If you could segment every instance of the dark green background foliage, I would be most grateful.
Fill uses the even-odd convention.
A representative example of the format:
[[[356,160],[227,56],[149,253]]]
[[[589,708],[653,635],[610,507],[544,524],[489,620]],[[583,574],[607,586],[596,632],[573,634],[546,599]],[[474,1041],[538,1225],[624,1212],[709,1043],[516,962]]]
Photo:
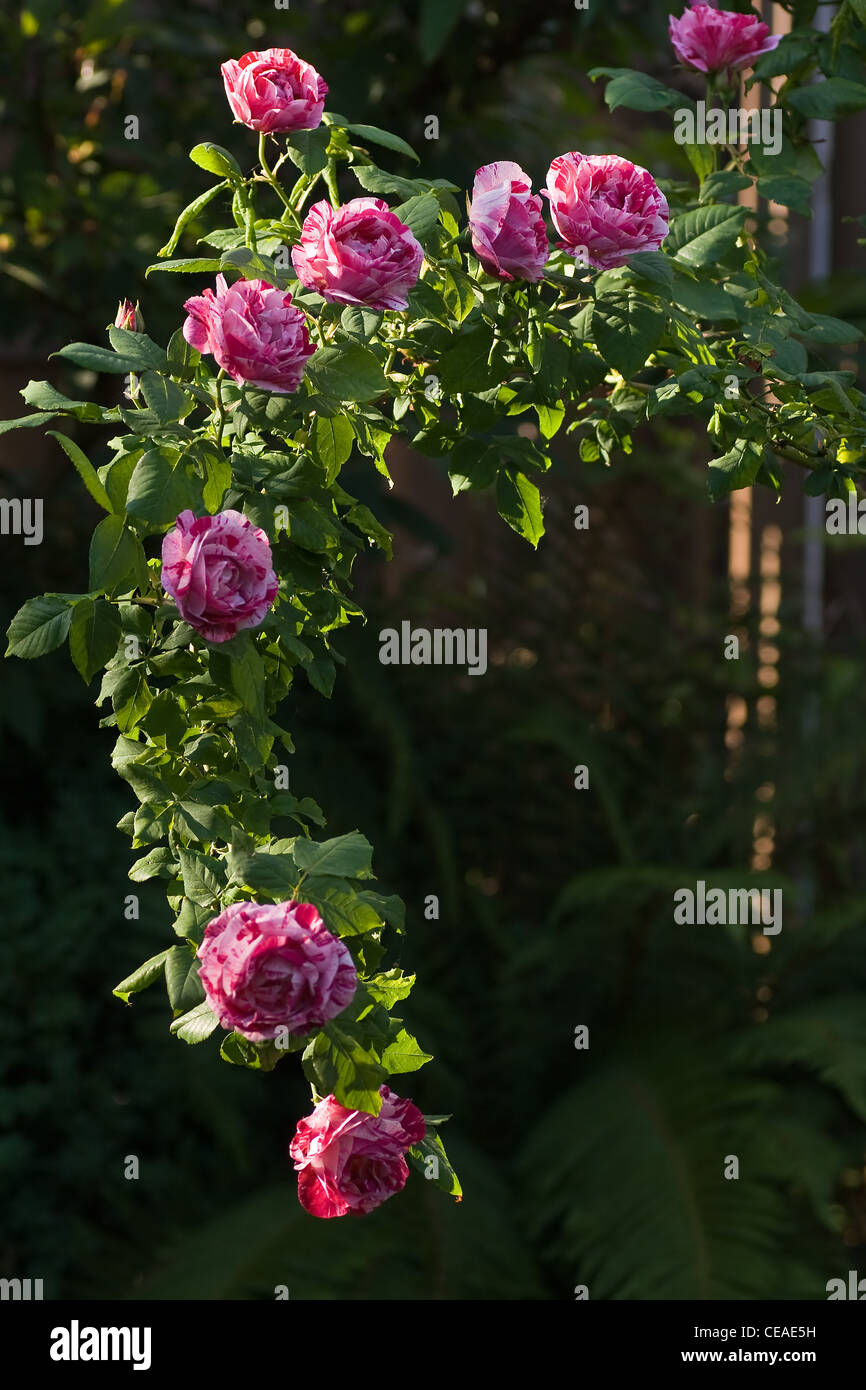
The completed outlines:
[[[413,1173],[405,1193],[362,1221],[315,1222],[299,1208],[285,1146],[309,1097],[298,1067],[253,1076],[172,1039],[156,991],[123,1008],[110,986],[165,942],[165,905],[154,885],[129,884],[127,841],[113,826],[131,803],[107,766],[112,741],[65,656],[4,665],[0,687],[0,773],[6,805],[0,950],[2,1276],[44,1277],[47,1296],[268,1297],[283,1283],[294,1298],[570,1298],[579,1282],[596,1298],[812,1298],[866,1258],[866,880],[862,698],[866,649],[852,584],[859,556],[829,552],[833,622],[820,660],[802,633],[796,570],[786,569],[776,730],[749,728],[736,764],[724,749],[725,696],[758,697],[757,626],[739,664],[720,660],[721,636],[730,629],[725,571],[726,512],[705,502],[706,439],[684,420],[658,419],[608,471],[559,439],[538,552],[502,526],[488,497],[457,498],[429,460],[405,459],[390,498],[362,459],[346,468],[346,486],[397,530],[395,570],[370,559],[359,572],[357,595],[369,618],[338,638],[345,658],[330,703],[302,684],[291,691],[292,787],[315,790],[333,836],[359,827],[376,846],[376,875],[408,903],[400,966],[419,975],[408,1018],[438,1061],[403,1084],[424,1111],[453,1114],[446,1139],[466,1195],[453,1205]],[[585,72],[594,65],[638,65],[670,81],[666,6],[618,3],[578,13],[564,0],[540,14],[536,3],[294,4],[289,17],[250,2],[74,6],[35,0],[0,26],[9,173],[0,182],[3,289],[0,319],[15,387],[68,336],[98,340],[120,296],[141,297],[150,331],[164,342],[189,283],[143,274],[185,203],[207,184],[186,157],[195,142],[216,137],[242,155],[246,136],[224,124],[220,60],[269,43],[289,43],[327,76],[334,108],[399,132],[423,150],[425,173],[468,185],[478,163],[516,157],[539,182],[555,152],[616,149],[669,177],[690,174],[665,117],[608,112]],[[34,457],[42,485],[70,498],[63,529],[32,550],[7,537],[2,626],[32,593],[81,588],[82,545],[95,513],[68,473]],[[760,955],[745,928],[673,927],[672,892],[701,878],[723,885],[784,887],[784,929]],[[377,632],[401,621],[489,628],[491,667],[482,679],[443,669],[380,667]],[[749,870],[758,787],[775,786],[773,874]],[[810,290],[809,306],[855,318],[860,308],[843,276]],[[9,477],[20,478],[34,444],[29,431],[6,440]],[[141,895],[141,921],[123,920],[124,894]],[[440,116],[442,140],[423,143],[425,114]],[[574,502],[590,505],[590,531],[573,530]],[[140,142],[123,140],[123,115],[140,117]],[[573,790],[573,767],[590,765],[591,790]],[[740,1156],[740,1181],[723,1181],[726,1154]],[[440,896],[440,920],[424,920],[426,895]],[[573,1048],[577,1025],[590,1026],[590,1051]],[[142,1163],[137,1183],[122,1177],[128,1154]]]

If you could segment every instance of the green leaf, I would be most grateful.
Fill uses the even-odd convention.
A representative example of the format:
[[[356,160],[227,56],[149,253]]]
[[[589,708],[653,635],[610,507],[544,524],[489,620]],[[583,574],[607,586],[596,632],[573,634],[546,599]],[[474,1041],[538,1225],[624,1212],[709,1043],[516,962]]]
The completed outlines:
[[[195,509],[202,503],[201,486],[190,473],[185,456],[174,449],[154,448],[145,453],[136,465],[131,478],[125,507],[129,513],[153,526],[161,527],[176,521],[177,516],[186,509]]]
[[[171,256],[187,226],[193,221],[201,210],[216,197],[218,193],[230,187],[228,180],[223,180],[200,195],[183,209],[179,215],[172,234],[168,242],[159,250],[158,255],[164,257]]]
[[[149,369],[166,370],[167,360],[164,350],[145,334],[111,326],[108,331],[110,341],[115,352],[119,354],[126,360],[134,363],[134,370],[140,373]]]
[[[763,445],[751,440],[741,439],[736,442],[733,448],[721,457],[710,461],[708,483],[711,497],[715,500],[735,490],[753,484],[761,466],[764,450]]]
[[[440,204],[434,193],[427,193],[415,196],[391,210],[408,227],[419,242],[426,246],[439,223]]]
[[[195,401],[167,377],[147,369],[141,376],[141,385],[147,405],[155,414],[161,425],[168,425],[184,419],[195,406]]]
[[[475,305],[476,293],[480,293],[476,284],[466,273],[455,266],[451,266],[443,273],[444,283],[443,297],[447,309],[459,325],[463,322]]]
[[[225,886],[225,876],[223,871],[222,878],[216,866],[220,861],[192,850],[180,848],[178,854],[185,896],[199,906],[218,909],[221,894]]]
[[[411,146],[401,138],[376,126],[365,124],[352,123],[346,127],[352,134],[356,135],[369,142],[405,155],[420,164],[419,157]],[[440,4],[450,3],[452,0],[436,0]]]
[[[71,658],[85,682],[89,684],[95,674],[107,664],[116,651],[122,630],[121,618],[116,606],[101,599],[86,598],[79,601],[74,607],[69,637]]]
[[[55,438],[73,463],[92,498],[108,513],[113,513],[114,508],[108,495],[95,470],[83,452],[76,443],[60,432],[54,430],[46,432],[48,436]]]
[[[231,660],[231,681],[233,690],[240,698],[246,710],[261,723],[265,717],[264,695],[265,691],[265,674],[261,657],[255,647],[251,644],[246,647],[241,657]]]
[[[565,407],[561,405],[548,406],[537,402],[535,408],[539,423],[540,433],[545,440],[550,440],[557,434],[565,418]]]
[[[458,1199],[462,1199],[462,1186],[449,1160],[440,1136],[435,1130],[431,1130],[428,1123],[428,1130],[423,1140],[408,1150],[408,1158],[414,1167],[443,1191]]]
[[[539,490],[523,473],[510,469],[501,469],[496,478],[496,499],[499,512],[510,527],[536,547],[544,532]]]
[[[700,320],[737,319],[736,302],[732,295],[727,294],[723,287],[710,281],[702,282],[692,280],[677,273],[672,289],[672,298],[677,305],[684,308]]]
[[[122,672],[111,693],[112,702],[118,729],[122,734],[131,734],[147,713],[153,700],[152,692],[147,682],[147,673],[144,664],[140,663]],[[145,801],[155,800],[157,804],[164,804],[169,798],[161,786],[153,795],[149,792],[140,798]],[[139,795],[141,791],[131,777],[127,777]],[[141,776],[146,770],[140,768],[138,781],[141,782]]]
[[[605,91],[605,100],[611,112],[621,107],[642,111],[654,111],[686,104],[683,94],[666,86],[648,75],[628,69],[603,67],[597,67],[589,71],[588,75],[593,81],[600,76],[609,76],[613,79],[608,82]]]
[[[191,1045],[200,1043],[208,1038],[218,1025],[218,1021],[212,1012],[209,1004],[205,1001],[173,1022],[170,1026],[170,1031]]]
[[[31,381],[20,393],[25,402],[35,409],[54,413],[65,412],[74,414],[79,420],[98,421],[101,416],[101,408],[93,403],[71,399],[60,392],[48,381]]]
[[[65,346],[51,356],[58,356],[88,370],[104,374],[126,375],[140,370],[139,360],[100,346],[77,342]]]
[[[840,77],[831,77],[819,82],[811,83],[796,90],[787,97],[788,103],[804,117],[834,120],[842,116],[866,108],[866,85]]]
[[[308,1046],[303,1055],[306,1073],[311,1071],[319,1089],[324,1095],[332,1091],[338,1102],[348,1108],[378,1115],[382,1102],[379,1089],[387,1079],[388,1073],[380,1063],[376,1054],[369,1046],[365,1046],[355,1032],[357,1025],[342,1025],[332,1022],[325,1027]]]
[[[187,257],[158,262],[148,266],[145,272],[146,278],[153,272],[212,274],[220,270],[220,262],[216,259],[197,257]]]
[[[617,292],[602,296],[597,300],[592,319],[592,329],[597,347],[607,363],[628,379],[644,365],[664,333],[667,317],[665,310],[654,301],[630,289],[627,293]]]
[[[669,288],[673,280],[673,268],[670,258],[660,251],[637,253],[629,259],[627,269],[631,272],[653,283]]]
[[[752,181],[749,177],[734,170],[724,170],[709,175],[702,184],[699,201],[703,205],[719,201],[733,196],[741,190],[750,186]]]
[[[327,484],[330,485],[336,478],[342,466],[350,457],[355,437],[351,424],[345,415],[327,417],[316,415],[313,420],[310,431],[310,444],[315,458],[325,470]]]
[[[327,127],[321,126],[313,130],[292,132],[287,138],[287,150],[290,160],[308,177],[315,176],[327,168],[328,160],[326,152],[330,137],[330,133]]]
[[[432,1054],[426,1054],[420,1048],[416,1039],[402,1028],[394,1041],[388,1045],[382,1055],[382,1064],[391,1074],[396,1074],[416,1071],[432,1059]]]
[[[437,372],[444,392],[448,395],[483,390],[493,384],[498,372],[488,364],[493,341],[490,326],[483,325],[461,334],[453,347],[448,349],[439,360]]]
[[[196,145],[189,153],[189,158],[200,167],[224,179],[234,176],[240,178],[242,174],[241,168],[232,154],[223,147],[212,142],[206,141]]]
[[[178,943],[170,948],[165,960],[165,978],[170,1005],[175,1013],[187,1013],[204,999],[204,992],[199,975],[200,963],[195,954],[191,954],[188,944]]]
[[[696,174],[701,186],[714,169],[715,158],[713,148],[706,143],[696,142],[698,143],[686,143],[685,150],[688,160]]]
[[[742,230],[746,210],[725,204],[711,204],[674,218],[671,223],[666,245],[667,251],[689,266],[696,267],[714,264],[724,256],[735,243]]]
[[[360,402],[373,400],[388,388],[381,365],[371,351],[359,344],[352,343],[345,346],[321,349],[308,361],[307,376],[314,390],[342,401],[356,401]]]
[[[0,421],[0,435],[22,428],[37,428],[55,417],[56,412],[39,412],[30,415],[9,420]]]
[[[375,311],[353,305],[345,307],[341,316],[341,326],[345,331],[353,336],[366,340],[374,335],[381,323],[382,317],[381,311]]]
[[[853,343],[863,338],[862,331],[846,321],[826,315],[816,314],[810,316],[809,326],[800,329],[800,335],[814,341],[829,344],[848,344]]]
[[[811,217],[812,188],[807,180],[796,176],[784,175],[771,175],[759,178],[756,185],[759,195],[767,199],[789,207],[807,217]]]
[[[354,164],[351,170],[364,190],[377,196],[384,197],[390,194],[395,194],[405,200],[427,191],[419,181],[403,178],[380,169],[374,165],[364,165]]]
[[[306,1045],[306,1039],[291,1035],[286,1041],[288,1045],[280,1046],[273,1042],[254,1044],[237,1032],[232,1032],[221,1043],[220,1056],[227,1062],[250,1069],[268,1071],[272,1070],[283,1056]]]
[[[373,906],[352,889],[351,885],[343,878],[324,875],[305,879],[300,889],[301,897],[318,908],[323,920],[330,931],[340,937],[364,935],[369,932],[382,930],[382,918]]]
[[[130,995],[143,991],[163,975],[165,962],[171,948],[167,948],[146,961],[114,988],[111,993],[128,1004]]]
[[[145,556],[140,541],[126,526],[124,516],[112,515],[103,519],[96,528],[91,541],[89,563],[89,583],[91,591],[112,593],[122,590],[130,590],[143,580],[147,573]]]
[[[335,875],[350,878],[365,877],[371,874],[372,845],[358,830],[346,834],[320,843],[300,837],[295,840],[292,851],[295,864],[304,874]]]
[[[154,878],[175,879],[177,872],[177,864],[170,849],[162,845],[156,847],[134,863],[128,873],[128,877],[135,882],[146,882]],[[133,816],[137,818],[137,812]]]
[[[818,33],[807,34],[785,34],[775,49],[761,56],[752,66],[753,77],[763,81],[770,77],[790,74],[799,66],[809,61],[813,58]]]
[[[28,600],[13,618],[7,630],[8,645],[5,656],[13,655],[23,659],[33,659],[41,656],[61,645],[66,639],[71,624],[72,606],[65,600],[53,594]]]
[[[413,975],[404,975],[400,967],[395,966],[386,972],[375,975],[369,980],[365,981],[365,987],[373,998],[389,1010],[399,1001],[409,996],[417,978]]]

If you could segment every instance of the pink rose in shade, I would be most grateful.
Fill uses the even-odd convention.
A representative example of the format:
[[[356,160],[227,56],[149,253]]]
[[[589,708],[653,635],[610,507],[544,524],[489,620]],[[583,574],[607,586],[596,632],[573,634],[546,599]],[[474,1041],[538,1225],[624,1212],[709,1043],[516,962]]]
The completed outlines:
[[[418,280],[424,253],[410,229],[393,214],[384,201],[369,196],[352,200],[335,211],[326,200],[313,205],[303,224],[300,244],[293,247],[292,258],[299,281],[330,302],[349,305],[360,305],[379,310],[406,310],[408,294]]]
[[[328,931],[315,906],[307,903],[283,902],[272,906],[242,902],[231,905],[207,926],[198,954],[201,960],[200,977],[211,1009],[223,1027],[234,1030],[255,1043],[277,1038],[282,1027],[291,1033],[303,1034],[331,1020],[351,1002],[359,980],[347,946]]]
[[[577,261],[585,260],[592,266],[605,270],[624,265],[635,253],[657,250],[668,233],[668,204],[657,184],[646,170],[617,155],[585,155],[571,151],[555,159],[548,172],[547,189],[554,223],[562,239],[558,246],[574,253]]]
[[[736,70],[751,66],[758,57],[773,50],[780,42],[781,34],[773,35],[768,26],[755,15],[719,10],[708,4],[699,4],[685,10],[681,17],[669,16],[669,34],[676,53],[681,62],[706,74]]]
[[[292,304],[291,294],[275,288],[260,280],[240,280],[229,287],[222,274],[216,276],[216,296],[209,288],[184,303],[188,316],[183,325],[183,337],[200,352],[212,354],[218,364],[238,383],[247,383],[278,394],[289,394],[296,391],[303,377],[306,361],[316,350],[309,337],[303,312]]]
[[[409,1173],[404,1152],[423,1139],[426,1127],[422,1114],[411,1101],[397,1097],[384,1084],[380,1089],[383,1104],[378,1116],[343,1107],[332,1094],[320,1102],[309,1116],[300,1120],[288,1150],[298,1173],[298,1195],[302,1206],[315,1217],[325,1218],[368,1213],[404,1187]]]
[[[542,198],[531,193],[531,181],[517,163],[502,160],[483,167],[476,172],[469,215],[473,250],[484,268],[490,274],[506,280],[521,279],[536,283],[541,277],[549,254],[548,237],[542,214]]]
[[[258,627],[271,607],[278,591],[278,583],[272,564],[270,544],[264,531],[254,526],[248,517],[230,509],[196,519],[191,510],[178,515],[176,527],[163,538],[161,585],[176,602],[181,617],[211,642],[219,643],[232,639],[240,629]]]
[[[221,69],[228,101],[236,120],[253,129],[262,132],[287,132],[315,129],[320,125],[328,86],[315,69],[287,48],[274,48],[247,53],[238,60],[230,60],[222,64]]]

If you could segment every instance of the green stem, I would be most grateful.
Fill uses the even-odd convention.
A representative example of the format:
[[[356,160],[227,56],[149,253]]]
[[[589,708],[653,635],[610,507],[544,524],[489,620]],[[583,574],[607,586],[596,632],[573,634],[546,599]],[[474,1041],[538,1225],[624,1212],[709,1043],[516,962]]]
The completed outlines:
[[[226,418],[224,404],[222,399],[221,386],[222,381],[226,374],[225,370],[221,369],[216,379],[216,402],[218,417],[217,443],[221,446],[223,433],[225,428]]]
[[[260,165],[266,180],[274,190],[287,209],[293,211],[292,205],[288,196],[268,164],[266,153],[266,134],[263,130],[259,135],[258,156]]]

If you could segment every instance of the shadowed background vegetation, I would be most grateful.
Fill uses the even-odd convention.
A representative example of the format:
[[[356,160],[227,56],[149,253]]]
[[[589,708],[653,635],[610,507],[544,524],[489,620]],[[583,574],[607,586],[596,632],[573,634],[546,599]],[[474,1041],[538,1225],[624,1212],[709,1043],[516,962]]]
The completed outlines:
[[[820,652],[801,629],[799,512],[796,501],[758,519],[783,527],[779,674],[773,721],[760,723],[757,612],[742,660],[726,663],[728,511],[705,500],[706,441],[684,422],[658,421],[612,469],[581,461],[563,432],[547,493],[547,535],[537,554],[504,527],[484,495],[455,499],[432,461],[398,453],[393,495],[356,460],[345,483],[396,531],[394,563],[363,562],[356,591],[369,617],[336,642],[346,659],[331,700],[298,685],[283,719],[296,738],[291,787],[323,804],[332,836],[359,827],[375,844],[377,877],[408,902],[401,964],[420,976],[405,1013],[434,1062],[402,1085],[426,1112],[451,1113],[446,1140],[466,1194],[456,1206],[413,1174],[405,1193],[362,1221],[315,1222],[298,1207],[286,1145],[310,1098],[293,1060],[264,1076],[239,1071],[168,1036],[169,1006],[156,988],[125,1009],[110,987],[165,942],[166,910],[157,886],[128,883],[129,849],[115,825],[129,804],[108,763],[112,740],[66,655],[4,664],[0,686],[0,773],[5,801],[0,948],[0,1275],[44,1278],[46,1297],[263,1298],[285,1284],[294,1299],[569,1299],[585,1283],[592,1298],[824,1298],[826,1280],[866,1264],[866,915],[863,563],[856,539],[828,552],[828,632]],[[250,134],[230,125],[218,64],[251,48],[291,45],[324,74],[334,109],[394,130],[420,149],[424,171],[469,186],[479,163],[517,158],[540,184],[552,156],[568,149],[621,152],[667,177],[690,175],[663,116],[609,115],[584,73],[596,63],[640,66],[671,80],[666,6],[621,1],[576,12],[570,2],[293,3],[289,14],[263,3],[32,0],[0,20],[3,117],[0,138],[0,414],[21,414],[17,392],[33,374],[70,390],[76,374],[45,359],[69,337],[98,341],[120,297],[140,298],[150,334],[165,342],[191,282],[142,273],[206,178],[186,157],[195,142],[214,138],[249,163]],[[26,431],[3,438],[2,492],[45,497],[46,539],[40,548],[4,536],[3,625],[29,595],[80,589],[93,506],[52,443]],[[443,668],[381,667],[378,631],[401,622],[487,627],[491,667],[482,679]],[[717,885],[783,887],[784,930],[770,939],[743,927],[675,927],[671,894],[703,877]],[[840,254],[835,275],[805,301],[856,320],[866,307],[853,263]],[[756,815],[766,814],[772,788],[772,867],[752,871]],[[734,697],[750,711],[739,747],[726,746],[726,711]],[[805,223],[792,219],[786,251],[794,281]],[[141,920],[124,920],[124,896],[136,889]],[[590,530],[573,528],[575,504],[590,506]],[[740,1180],[723,1179],[726,1155],[739,1156]],[[126,1156],[139,1156],[140,1180],[123,1179]],[[426,116],[439,117],[440,140],[424,141]],[[589,790],[574,790],[574,769],[589,766]],[[126,115],[139,117],[140,139],[124,139]],[[589,1026],[589,1050],[574,1048],[577,1026]],[[439,897],[439,920],[423,916],[429,894]]]

